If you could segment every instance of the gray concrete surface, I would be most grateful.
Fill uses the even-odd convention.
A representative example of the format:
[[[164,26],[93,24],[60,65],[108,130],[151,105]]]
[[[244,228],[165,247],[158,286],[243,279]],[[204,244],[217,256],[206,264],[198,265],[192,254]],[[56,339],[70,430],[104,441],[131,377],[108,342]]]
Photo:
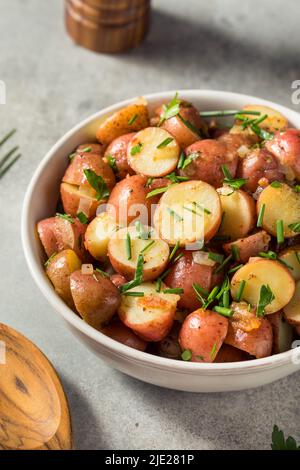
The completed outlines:
[[[298,1],[259,0],[220,0],[154,1],[152,28],[146,42],[139,48],[121,56],[98,55],[75,46],[66,35],[63,26],[62,0],[0,0],[0,79],[7,84],[7,105],[0,105],[0,136],[16,125],[18,132],[13,141],[21,146],[23,158],[0,183],[1,256],[0,269],[0,320],[19,330],[38,344],[54,363],[61,377],[70,401],[77,448],[86,449],[156,449],[268,449],[274,422],[300,440],[299,417],[299,374],[262,388],[241,393],[209,394],[190,394],[160,389],[127,377],[109,368],[78,343],[65,328],[58,316],[46,302],[31,278],[24,260],[20,239],[20,219],[23,196],[32,173],[45,153],[59,137],[80,120],[101,108],[122,99],[153,91],[184,88],[212,88],[250,93],[272,99],[299,110],[291,101],[291,81],[300,79],[299,56],[300,31],[299,24],[300,5]]]

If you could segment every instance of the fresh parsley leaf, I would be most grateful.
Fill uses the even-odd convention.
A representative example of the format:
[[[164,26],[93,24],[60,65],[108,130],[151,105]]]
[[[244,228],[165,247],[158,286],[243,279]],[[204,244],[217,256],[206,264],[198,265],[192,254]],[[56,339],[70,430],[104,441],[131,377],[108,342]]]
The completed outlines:
[[[107,157],[108,163],[111,168],[114,172],[115,173],[119,172],[118,171],[116,163],[116,159],[110,154],[108,154]]]
[[[167,120],[179,114],[181,101],[178,97],[178,93],[176,93],[174,98],[167,104],[162,106],[162,111],[161,118],[159,124],[160,125],[166,120]]]
[[[200,155],[200,152],[191,152],[184,161],[181,168],[182,168],[182,170],[186,168],[189,164],[191,164],[193,160],[197,159]]]
[[[289,224],[288,227],[293,231],[296,233],[300,233],[300,222],[296,222],[296,223]]]
[[[265,313],[265,309],[267,305],[271,304],[271,303],[275,298],[275,297],[269,285],[262,285],[260,291],[259,303],[258,301],[256,316],[261,318],[262,317],[263,317]]]
[[[96,197],[98,201],[109,196],[109,190],[107,185],[102,176],[96,174],[93,170],[89,169],[85,169],[84,172],[86,178],[89,183],[96,191]]]
[[[83,212],[79,212],[78,214],[77,212],[77,217],[79,221],[83,224],[87,224],[88,222],[88,217]]]
[[[138,143],[138,144],[132,147],[130,151],[130,154],[133,156],[140,153],[143,145],[142,143]]]
[[[61,218],[71,223],[72,224],[76,223],[75,222],[73,218],[71,218],[73,217],[67,214],[56,213],[56,216]]]

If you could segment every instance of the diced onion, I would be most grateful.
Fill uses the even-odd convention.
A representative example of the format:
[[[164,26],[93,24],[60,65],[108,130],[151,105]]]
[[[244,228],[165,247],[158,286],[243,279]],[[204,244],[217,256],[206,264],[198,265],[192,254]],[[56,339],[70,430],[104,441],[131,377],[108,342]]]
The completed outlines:
[[[244,145],[243,145],[238,148],[237,152],[240,158],[245,158],[248,154],[250,150],[248,146]]]
[[[92,275],[94,273],[94,269],[92,264],[82,264],[81,271],[82,274],[85,275]]]
[[[220,195],[224,196],[228,196],[232,194],[234,191],[234,189],[228,185],[224,185],[223,187],[217,189],[217,191]]]
[[[209,266],[215,266],[216,262],[213,260],[209,258],[209,253],[207,252],[199,251],[195,251],[197,252],[193,252],[192,257],[193,255],[193,261],[197,264],[199,264]]]

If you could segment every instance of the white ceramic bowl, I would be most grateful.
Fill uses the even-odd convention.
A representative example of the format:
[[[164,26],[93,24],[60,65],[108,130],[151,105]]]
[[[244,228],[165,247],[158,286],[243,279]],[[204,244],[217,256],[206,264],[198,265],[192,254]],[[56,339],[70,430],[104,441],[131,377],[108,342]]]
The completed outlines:
[[[105,109],[92,116],[79,124],[60,139],[43,159],[34,174],[27,191],[24,202],[22,218],[22,239],[25,256],[31,273],[40,289],[54,309],[62,316],[65,322],[75,335],[101,358],[113,367],[129,375],[144,381],[164,387],[193,392],[215,392],[246,389],[263,385],[274,381],[294,372],[300,368],[300,360],[296,360],[295,349],[266,358],[235,363],[203,364],[172,360],[137,351],[113,340],[94,329],[78,317],[57,295],[44,275],[41,248],[35,233],[36,222],[43,218],[54,215],[60,181],[67,165],[67,156],[82,142],[94,140],[97,127],[102,119],[134,100],[128,100]],[[205,90],[179,91],[180,97],[190,101],[201,110],[232,109],[241,109],[245,104],[257,103],[276,108],[286,116],[292,126],[300,128],[300,114],[274,103],[250,96],[226,92]],[[151,110],[164,101],[169,101],[176,92],[170,91],[146,96]]]

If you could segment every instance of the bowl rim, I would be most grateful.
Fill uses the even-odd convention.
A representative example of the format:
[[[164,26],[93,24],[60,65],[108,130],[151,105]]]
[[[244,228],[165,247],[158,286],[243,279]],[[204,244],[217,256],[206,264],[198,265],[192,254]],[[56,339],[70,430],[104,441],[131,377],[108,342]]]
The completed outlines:
[[[103,346],[107,351],[117,357],[121,357],[137,364],[178,373],[198,375],[224,375],[229,373],[244,374],[258,370],[277,368],[292,362],[293,349],[288,351],[264,358],[240,362],[226,363],[204,363],[188,362],[161,357],[137,350],[116,341],[87,324],[66,305],[55,292],[45,276],[40,273],[41,262],[31,249],[31,237],[30,232],[32,222],[29,216],[29,209],[34,196],[36,183],[46,168],[48,163],[60,148],[64,144],[81,129],[94,121],[119,109],[135,101],[136,96],[107,107],[93,114],[80,122],[62,136],[50,149],[36,168],[27,188],[23,202],[21,224],[21,236],[24,255],[30,272],[35,282],[52,307],[72,326],[81,333]],[[295,111],[271,101],[249,95],[225,91],[201,89],[181,89],[142,95],[149,103],[171,99],[177,93],[187,99],[200,99],[210,98],[230,101],[239,100],[272,107],[283,113],[291,121],[296,120],[300,121],[300,114]]]

